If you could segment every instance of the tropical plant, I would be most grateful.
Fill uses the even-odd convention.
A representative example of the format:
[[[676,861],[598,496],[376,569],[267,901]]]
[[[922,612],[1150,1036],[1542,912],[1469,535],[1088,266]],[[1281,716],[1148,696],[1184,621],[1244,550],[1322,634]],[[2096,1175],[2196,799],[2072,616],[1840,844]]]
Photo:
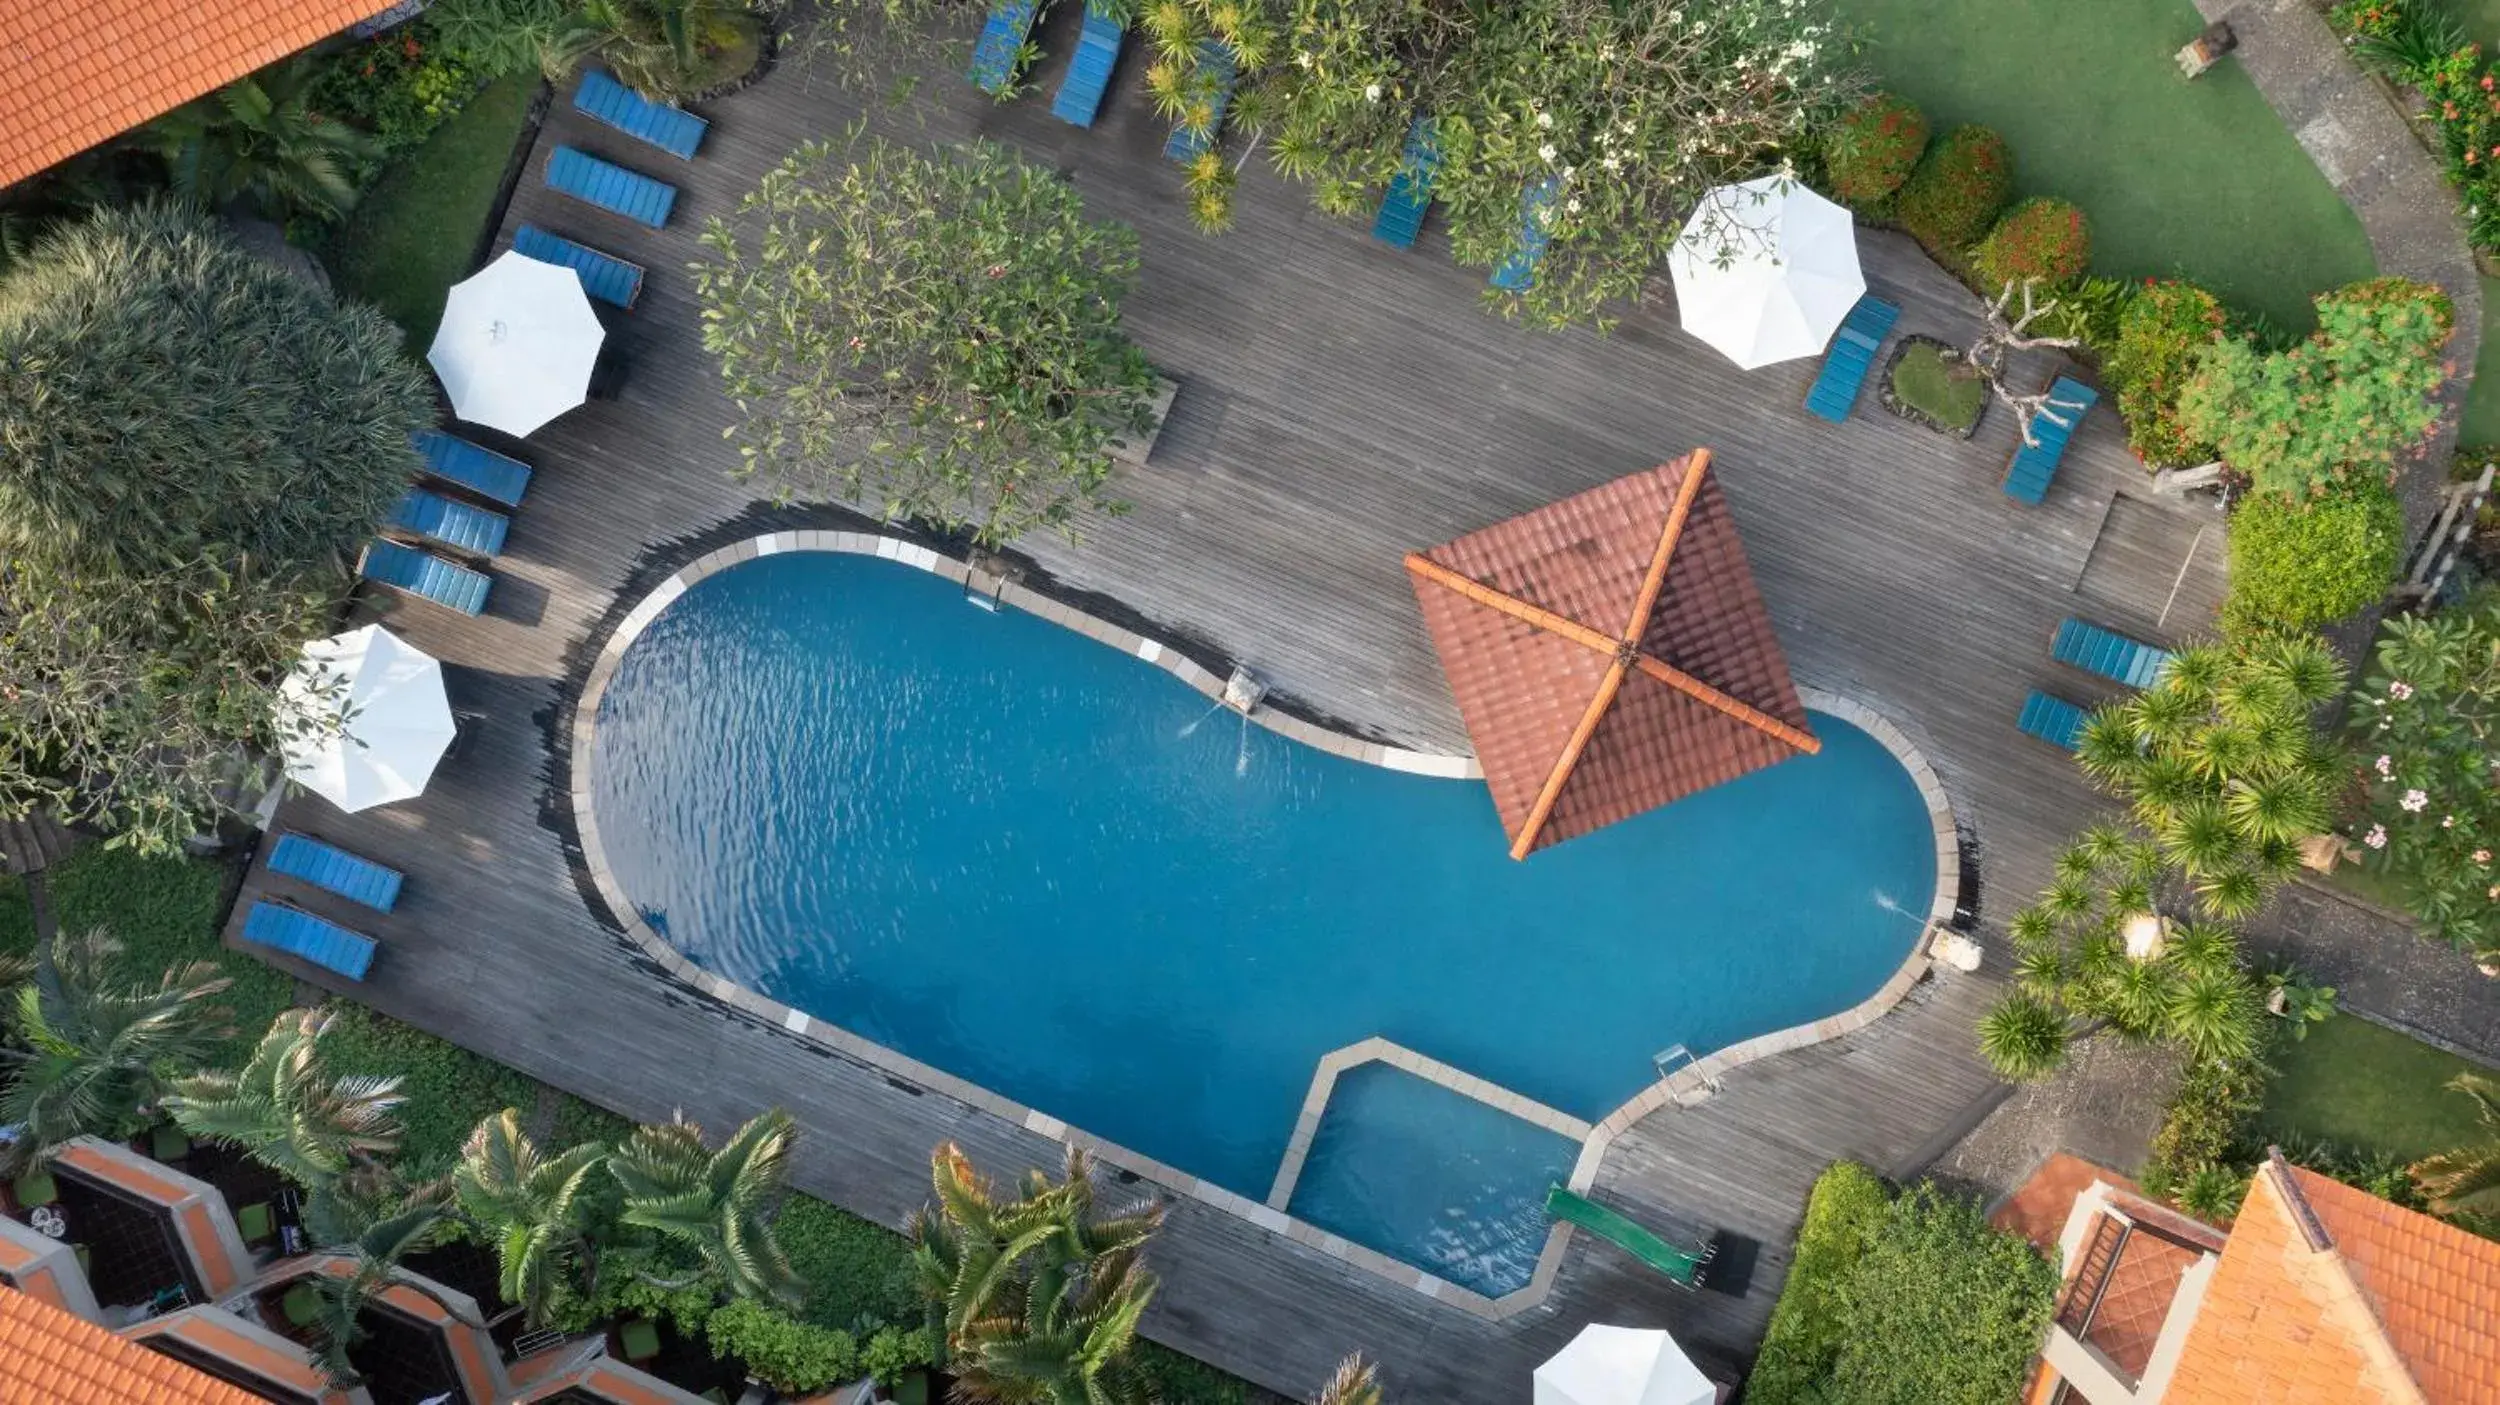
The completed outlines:
[[[402,1259],[440,1243],[455,1227],[439,1203],[419,1198],[372,1224],[345,1246],[345,1273],[319,1272],[310,1278],[316,1309],[313,1326],[319,1340],[317,1359],[334,1388],[350,1389],[364,1382],[350,1358],[354,1347],[365,1335],[363,1320],[368,1307],[394,1282]]]
[[[1965,125],[1953,128],[1931,146],[1896,196],[1896,211],[1901,224],[1937,259],[1951,267],[1963,266],[1967,250],[1989,231],[2011,194],[2014,176],[2013,153],[2000,135],[1985,127]]]
[[[2500,758],[2500,589],[2488,589],[2458,607],[2428,615],[2390,618],[2378,642],[2374,669],[2349,716],[2355,745],[2370,760],[2362,767],[2368,828],[2360,837],[2370,866],[2396,876],[2406,904],[2428,934],[2469,950],[2481,961],[2500,960]]]
[[[342,216],[357,198],[351,172],[374,151],[371,137],[312,108],[311,97],[322,68],[312,56],[297,55],[229,84],[138,129],[129,141],[165,160],[172,191],[213,209],[241,203],[273,217],[304,214],[327,220]]]
[[[1831,1380],[1845,1385],[1839,1399],[1924,1405],[1994,1405],[2018,1397],[2052,1311],[2060,1275],[2022,1236],[1991,1227],[1982,1208],[1923,1182],[1904,1191],[1872,1232],[1839,1297],[1845,1322]]]
[[[2188,434],[2216,445],[2224,462],[2251,478],[2255,491],[2302,499],[2340,482],[2388,478],[2395,456],[2424,444],[2439,418],[2433,399],[2452,371],[2442,354],[2455,320],[2451,302],[2437,286],[2400,278],[2380,278],[2334,290],[2315,299],[2319,329],[2303,343],[2283,351],[2265,352],[2247,338],[2225,338],[2206,348],[2178,400],[2179,423]]]
[[[2449,1214],[2491,1206],[2500,1196],[2500,1081],[2475,1073],[2461,1073],[2444,1086],[2471,1100],[2488,1135],[2480,1142],[2426,1158],[2411,1167],[2412,1176],[2438,1213]]]
[[[2202,1219],[2225,1223],[2237,1217],[2250,1184],[2250,1176],[2243,1171],[2217,1164],[2208,1164],[2196,1168],[2177,1189],[2176,1200],[2181,1209]]]
[[[793,1306],[803,1300],[804,1290],[773,1233],[770,1220],[782,1194],[796,1123],[786,1111],[774,1108],[749,1120],[715,1152],[706,1148],[700,1127],[681,1118],[668,1124],[641,1126],[611,1152],[606,1162],[623,1191],[622,1222],[651,1230],[693,1251],[734,1296],[764,1298]]]
[[[2019,990],[2006,994],[1979,1020],[1978,1031],[1982,1054],[2005,1079],[2020,1082],[2035,1081],[2056,1071],[2063,1064],[2068,1036],[2067,1019],[2051,1003],[2028,990]]]
[[[716,1356],[741,1361],[750,1374],[787,1396],[794,1397],[825,1389],[857,1375],[861,1368],[860,1346],[852,1333],[794,1320],[775,1308],[753,1299],[736,1299],[714,1310],[706,1320],[705,1332]]]
[[[2330,1020],[2336,1012],[2337,988],[2316,982],[2295,969],[2283,967],[2268,972],[2260,978],[2260,987],[2266,991],[2266,1008],[2285,1022],[2284,1027],[2293,1041],[2304,1041],[2312,1026]]]
[[[2225,318],[2221,304],[2210,292],[2187,282],[2149,280],[2130,298],[2118,321],[2116,339],[2105,359],[2104,369],[2129,434],[2129,447],[2149,466],[2198,465],[2213,457],[2213,446],[2182,428],[2177,415],[2177,399],[2208,348],[2222,338]]]
[[[537,69],[547,45],[555,40],[571,7],[562,0],[431,0],[420,20],[430,40],[454,62],[483,80]]]
[[[2301,501],[2263,493],[2243,500],[2229,523],[2230,590],[2225,603],[2225,620],[2231,628],[2268,627],[2309,628],[2343,619],[2381,600],[2402,569],[2404,533],[2403,509],[2393,490],[2380,480],[2362,480],[2340,485]]]
[[[2014,205],[1970,253],[1971,266],[1983,285],[1992,287],[2033,282],[2061,285],[2080,277],[2089,265],[2091,248],[2088,223],[2082,211],[2068,201],[2036,196]]]
[[[746,75],[761,58],[765,23],[746,0],[580,0],[579,8],[559,21],[543,49],[543,63],[549,78],[561,78],[592,57],[607,65],[625,85],[657,101],[674,102],[694,98]]]
[[[321,1010],[290,1010],[278,1014],[245,1065],[237,1070],[204,1070],[173,1081],[165,1105],[177,1124],[192,1135],[233,1146],[299,1185],[313,1187],[346,1173],[354,1162],[384,1157],[396,1150],[401,1136],[393,1111],[404,1101],[398,1076],[330,1075],[320,1056],[319,1041],[333,1017]]]
[[[1843,1293],[1876,1230],[1890,1214],[1893,1193],[1875,1173],[1854,1161],[1839,1161],[1824,1170],[1814,1183],[1797,1237],[1792,1264],[1774,1308],[1757,1361],[1745,1384],[1748,1400],[1758,1405],[1824,1405],[1823,1388],[1851,1325],[1843,1313]]]
[[[1383,1405],[1384,1396],[1378,1383],[1376,1369],[1358,1354],[1346,1358],[1314,1398],[1310,1405]]]
[[[2445,59],[2468,45],[2464,27],[2444,6],[2424,0],[2338,0],[2329,12],[2336,27],[2351,36],[2351,49],[2363,63],[2397,82],[2418,83],[2427,81]]]
[[[498,1259],[500,1297],[523,1308],[530,1328],[545,1327],[558,1287],[568,1280],[571,1266],[590,1252],[584,1226],[591,1175],[606,1160],[607,1148],[589,1142],[547,1157],[522,1128],[518,1111],[508,1108],[479,1122],[452,1173],[453,1192],[460,1212],[493,1247]]]
[[[2263,1107],[2273,1071],[2261,1058],[2227,1060],[2191,1057],[2185,1060],[2139,1179],[2146,1193],[2165,1198],[2180,1196],[2199,1174],[2216,1167],[2238,1170],[2251,1160],[2250,1131]]]
[[[1892,93],[1880,92],[1871,94],[1832,125],[1824,140],[1824,161],[1836,197],[1857,208],[1879,207],[1908,179],[1926,147],[1930,133],[1929,122],[1913,102]]]
[[[147,1123],[163,1089],[161,1069],[196,1063],[230,1033],[222,1024],[226,1011],[210,1002],[232,983],[204,961],[168,969],[154,985],[124,981],[113,971],[118,945],[100,927],[79,935],[62,934],[39,947],[30,980],[16,987],[10,1022],[15,1042],[0,1045],[0,1063],[15,1075],[0,1094],[0,1123],[19,1129],[4,1151],[6,1167],[13,1172],[38,1163],[68,1140],[84,1135],[129,1136]]]

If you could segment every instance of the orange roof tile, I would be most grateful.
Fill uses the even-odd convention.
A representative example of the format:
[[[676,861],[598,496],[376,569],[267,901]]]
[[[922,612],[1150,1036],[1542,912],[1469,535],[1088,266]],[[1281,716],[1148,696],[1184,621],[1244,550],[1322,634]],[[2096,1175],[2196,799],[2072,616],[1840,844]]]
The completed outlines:
[[[76,1401],[83,1405],[258,1405],[257,1396],[218,1381],[186,1365],[118,1337],[63,1310],[13,1290],[0,1290],[0,1401]]]
[[[2423,1391],[2433,1402],[2500,1402],[2500,1245],[2422,1214],[2399,1207],[2338,1182],[2298,1168],[2287,1168]]]
[[[0,5],[0,165],[0,186],[16,182],[390,7],[392,0],[8,0]]]

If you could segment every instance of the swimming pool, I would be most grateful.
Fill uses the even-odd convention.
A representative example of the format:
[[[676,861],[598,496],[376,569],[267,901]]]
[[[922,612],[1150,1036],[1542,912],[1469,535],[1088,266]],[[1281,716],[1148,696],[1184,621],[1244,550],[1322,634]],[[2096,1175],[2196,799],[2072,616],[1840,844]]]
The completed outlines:
[[[1375,1035],[1592,1122],[1656,1079],[1653,1056],[1677,1042],[1700,1052],[1846,1009],[1884,985],[1922,930],[1936,875],[1935,831],[1915,783],[1879,742],[1833,717],[1814,718],[1824,749],[1515,863],[1481,784],[1414,776],[1323,754],[1221,713],[1161,670],[1024,612],[970,609],[959,585],[873,556],[806,552],[761,557],[691,585],[626,650],[599,701],[588,785],[608,867],[639,913],[702,968],[1255,1201],[1266,1198],[1320,1056]],[[1411,1205],[1349,1214],[1347,1236],[1427,1268],[1464,1261],[1488,1295],[1526,1281],[1512,1217],[1480,1246],[1415,1243]],[[1547,1153],[1538,1149],[1510,1194],[1541,1196]],[[1358,1180],[1403,1195],[1421,1181],[1373,1167]],[[1423,1111],[1373,1146],[1420,1146]],[[1338,1194],[1306,1182],[1296,1199]]]

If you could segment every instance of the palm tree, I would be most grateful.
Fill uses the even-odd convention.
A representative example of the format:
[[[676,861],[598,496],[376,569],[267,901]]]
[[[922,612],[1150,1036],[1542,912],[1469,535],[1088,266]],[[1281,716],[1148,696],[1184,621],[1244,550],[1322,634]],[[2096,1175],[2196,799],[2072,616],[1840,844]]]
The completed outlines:
[[[958,1393],[972,1400],[1011,1405],[1146,1405],[1151,1393],[1125,1359],[1156,1284],[1133,1250],[1120,1250],[1061,1273],[1039,1272],[1020,1291],[1003,1297],[1000,1311],[970,1322],[950,1345],[949,1365]]]
[[[585,0],[542,48],[542,65],[551,79],[561,79],[587,58],[598,57],[630,88],[662,102],[690,98],[743,76],[760,58],[764,23],[745,0]]]
[[[1346,1358],[1310,1405],[1383,1405],[1383,1394],[1378,1384],[1374,1367],[1358,1354]]]
[[[2033,1082],[2056,1071],[2064,1061],[2068,1036],[2067,1021],[2053,1006],[2033,995],[2016,990],[2004,997],[1979,1020],[1978,1033],[1981,1053],[2002,1077],[2015,1082]]]
[[[584,1189],[592,1172],[605,1160],[607,1150],[594,1142],[576,1146],[553,1158],[545,1157],[523,1130],[517,1110],[507,1109],[481,1121],[472,1133],[452,1174],[460,1211],[494,1242],[500,1269],[499,1290],[505,1301],[523,1306],[530,1328],[542,1326],[567,1266],[588,1249],[582,1224]]]
[[[378,143],[368,135],[313,110],[310,99],[320,69],[311,57],[300,55],[229,84],[140,128],[130,140],[166,161],[174,192],[214,209],[243,201],[274,217],[300,212],[328,220],[340,216],[355,202],[354,165],[379,153]]]
[[[242,1069],[204,1071],[174,1082],[166,1105],[179,1126],[191,1134],[233,1146],[300,1185],[313,1188],[343,1175],[355,1162],[389,1155],[401,1141],[394,1110],[405,1101],[398,1076],[352,1075],[329,1077],[320,1057],[319,1041],[333,1023],[333,1013],[317,1010],[289,1010],[277,1016]]]
[[[2473,1100],[2481,1122],[2492,1134],[2482,1142],[2425,1158],[2411,1166],[2411,1174],[2439,1214],[2451,1214],[2500,1198],[2500,1146],[2500,1081],[2476,1073],[2461,1073],[2444,1086]]]
[[[34,1164],[69,1139],[88,1134],[126,1135],[139,1129],[161,1091],[158,1068],[199,1062],[231,1031],[220,1024],[226,1012],[208,1002],[232,983],[204,961],[167,970],[154,986],[119,981],[110,968],[119,948],[105,931],[96,928],[81,936],[58,936],[38,952],[32,980],[17,987],[12,1023],[22,1047],[0,1048],[0,1063],[15,1067],[15,1078],[0,1096],[0,1121],[23,1129],[7,1150],[12,1170]]]
[[[348,1355],[364,1334],[362,1318],[373,1300],[393,1282],[401,1259],[441,1242],[453,1225],[440,1204],[420,1199],[375,1222],[345,1246],[351,1264],[346,1274],[321,1274],[312,1279],[317,1309],[314,1326],[320,1338],[318,1359],[333,1386],[348,1390],[362,1382]]]
[[[796,1123],[785,1110],[772,1109],[746,1122],[716,1153],[706,1150],[700,1128],[681,1117],[669,1124],[639,1127],[606,1160],[623,1191],[623,1222],[652,1230],[694,1250],[735,1296],[773,1299],[795,1307],[806,1291],[771,1230],[770,1214],[783,1188]]]

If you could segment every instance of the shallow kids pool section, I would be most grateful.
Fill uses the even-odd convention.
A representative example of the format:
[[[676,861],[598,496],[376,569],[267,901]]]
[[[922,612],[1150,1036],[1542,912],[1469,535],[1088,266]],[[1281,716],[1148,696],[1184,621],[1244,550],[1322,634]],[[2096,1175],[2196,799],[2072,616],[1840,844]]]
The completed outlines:
[[[1908,955],[1932,900],[1936,841],[1916,785],[1878,742],[1829,716],[1813,719],[1824,749],[1514,863],[1482,784],[1424,778],[1330,756],[1241,723],[1158,669],[1026,613],[973,609],[957,585],[875,557],[809,552],[762,557],[691,586],[626,651],[599,704],[590,790],[609,868],[651,924],[700,966],[1097,1135],[1258,1200],[1267,1194],[1319,1058],[1374,1034],[1591,1122],[1655,1079],[1654,1056],[1678,1042],[1698,1053],[1846,1009],[1878,989]],[[1322,1211],[1362,1230],[1345,1236],[1427,1268],[1484,1252],[1435,1245],[1412,1225],[1487,1216],[1481,1206],[1406,1204],[1450,1193],[1377,1160],[1426,1157],[1436,1119],[1388,1094],[1348,1205]],[[1474,1134],[1448,1118],[1451,1147]]]

